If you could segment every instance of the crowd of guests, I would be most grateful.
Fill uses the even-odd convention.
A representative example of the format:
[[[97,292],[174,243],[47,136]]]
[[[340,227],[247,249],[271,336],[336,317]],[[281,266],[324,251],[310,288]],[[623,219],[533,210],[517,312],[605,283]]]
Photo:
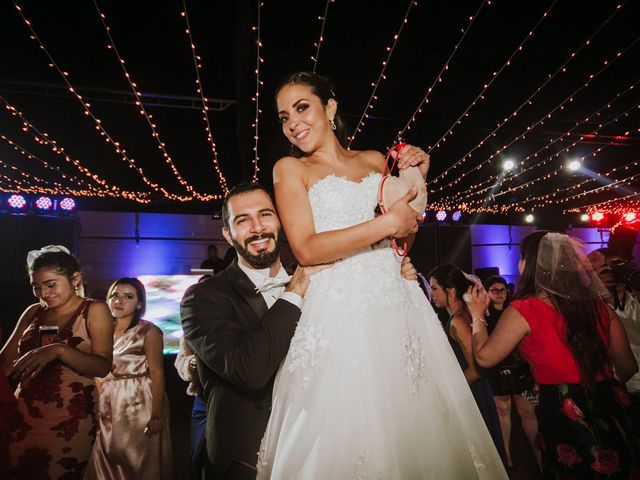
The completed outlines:
[[[0,391],[3,408],[0,423],[3,447],[0,458],[9,478],[22,479],[172,479],[173,473],[168,401],[165,394],[162,332],[152,323],[142,319],[146,305],[144,286],[135,278],[121,278],[111,285],[105,302],[84,297],[80,264],[64,246],[50,246],[28,253],[27,266],[31,285],[38,302],[26,309],[0,353],[3,374]],[[6,374],[12,383],[13,396],[7,396]]]
[[[540,231],[527,236],[521,244],[521,280],[515,298],[509,297],[506,279],[491,275],[483,284],[453,265],[441,265],[428,274],[432,304],[448,313],[444,328],[504,465],[514,466],[510,451],[511,407],[516,409],[540,470],[561,478],[616,478],[619,472],[630,473],[637,457],[638,366],[640,312],[636,295],[607,267],[622,257],[612,249],[597,249],[585,258],[578,244],[566,235]],[[46,470],[51,478],[173,478],[169,414],[162,363],[163,333],[153,324],[143,319],[146,303],[144,287],[135,277],[116,280],[108,290],[106,302],[83,298],[80,265],[63,247],[46,247],[30,254],[28,267],[33,289],[39,302],[26,309],[0,354],[4,370],[14,382],[16,403],[4,376],[0,384],[0,399],[5,413],[0,419],[2,444],[10,447],[0,452],[0,462],[17,478],[37,478]],[[194,396],[190,478],[201,478],[205,455],[206,402],[197,372],[197,357],[184,340],[175,365],[181,377],[189,383],[187,392]]]

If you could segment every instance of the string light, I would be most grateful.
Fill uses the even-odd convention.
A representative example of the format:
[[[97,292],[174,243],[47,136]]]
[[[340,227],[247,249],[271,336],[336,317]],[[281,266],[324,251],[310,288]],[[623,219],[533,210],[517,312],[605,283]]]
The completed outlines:
[[[512,119],[516,117],[523,108],[532,104],[535,97],[560,73],[566,73],[568,64],[579,54],[582,49],[590,45],[596,36],[620,10],[627,2],[626,1],[617,6],[613,13],[583,42],[579,48],[572,52],[562,64],[553,73],[549,74],[544,82],[507,117],[498,123],[495,129],[491,132],[474,147],[444,172],[429,183],[436,183],[441,176],[446,176],[449,170],[452,170],[465,163],[472,156],[473,152],[482,147],[486,141],[493,137],[507,123]]]
[[[161,139],[155,122],[152,115],[148,113],[142,101],[142,94],[137,90],[137,85],[132,79],[125,66],[125,61],[118,51],[112,36],[110,32],[110,28],[106,21],[106,16],[100,9],[96,0],[94,0],[94,5],[99,15],[109,41],[107,48],[113,51],[116,56],[121,67],[126,80],[130,86],[136,99],[135,104],[139,111],[140,115],[144,117],[151,130],[153,137],[162,153],[163,158],[173,174],[183,188],[192,196],[202,201],[218,200],[222,195],[214,195],[202,194],[196,191],[191,184],[184,179],[175,165],[171,157],[166,148],[166,144]]]
[[[392,45],[386,47],[387,55],[386,59],[382,63],[382,69],[376,82],[371,84],[373,88],[366,106],[352,134],[349,138],[348,149],[350,147],[357,133],[361,132],[364,125],[364,120],[369,117],[369,109],[373,109],[373,101],[377,99],[376,92],[382,80],[386,80],[386,70],[390,59],[396,46],[400,35],[405,25],[408,21],[409,14],[413,7],[417,5],[417,0],[410,0],[403,19],[398,30],[394,36]]]
[[[623,91],[617,94],[596,111],[575,124],[572,128],[551,140],[546,145],[523,159],[520,164],[525,165],[530,158],[537,158],[542,151],[547,150],[558,141],[562,141],[565,137],[569,137],[572,132],[580,126],[592,121],[595,117],[599,117],[604,110],[608,109],[625,95],[633,90],[640,82],[636,82]],[[492,175],[487,179],[477,184],[471,186],[463,192],[459,192],[447,198],[454,200],[462,198],[468,199],[493,189],[493,186],[482,188],[485,185],[491,184],[494,180],[500,178],[500,175]],[[511,181],[523,174],[540,167],[548,163],[562,152],[557,152],[534,164],[513,174],[509,177],[502,179],[502,182]],[[593,134],[600,129],[595,129],[591,133],[579,135],[577,140],[568,147],[565,150],[578,144],[583,139],[584,135]],[[433,191],[433,193],[442,191],[442,188]]]
[[[39,48],[43,51],[49,60],[49,67],[54,68],[61,76],[67,86],[69,91],[82,105],[85,115],[89,117],[94,123],[96,129],[104,139],[106,143],[112,145],[116,153],[133,169],[139,174],[144,183],[154,190],[163,194],[167,199],[184,202],[192,200],[193,196],[183,196],[170,193],[165,189],[147,178],[142,168],[136,165],[135,160],[126,154],[126,149],[121,147],[119,142],[114,139],[106,130],[102,125],[102,121],[94,115],[91,109],[91,104],[85,101],[81,95],[79,95],[69,80],[69,73],[61,69],[38,36],[23,12],[21,7],[13,0],[11,1],[31,34],[30,39],[38,43]]]
[[[405,132],[411,129],[411,125],[415,122],[417,115],[422,112],[422,109],[425,104],[429,102],[429,97],[436,85],[442,82],[443,78],[444,72],[448,71],[451,62],[453,58],[474,22],[485,5],[491,5],[491,0],[483,0],[483,2],[475,13],[475,14],[470,17],[468,26],[462,30],[462,34],[449,57],[431,85],[428,88],[423,98],[405,126],[397,133],[396,138],[400,138],[405,136]]]
[[[313,60],[313,73],[317,72],[316,71],[317,65],[319,57],[320,49],[324,40],[324,32],[325,28],[326,20],[328,13],[329,5],[336,0],[327,0],[325,7],[324,13],[322,17],[317,18],[322,21],[322,23],[318,42],[313,44],[316,48],[316,52],[314,56],[311,56],[311,60]]]
[[[598,76],[618,60],[625,53],[639,41],[640,37],[637,37],[623,50],[619,52],[610,60],[604,60],[602,68],[595,73],[588,75],[586,81],[559,104],[526,128],[523,132],[510,142],[499,149],[480,164],[468,171],[461,174],[454,180],[436,190],[432,190],[432,193],[437,193],[460,182],[464,178],[471,173],[478,170],[483,166],[491,162],[494,158],[516,142],[524,138],[532,132],[534,128],[550,119],[557,110],[563,110],[566,104],[573,102],[576,95],[591,84]],[[445,176],[453,168],[457,165],[453,165],[431,182],[434,183]]]
[[[512,180],[529,171],[547,164],[555,158],[559,158],[561,154],[568,151],[582,141],[586,135],[596,135],[604,128],[619,121],[623,117],[627,117],[631,111],[640,107],[640,102],[617,115],[607,122],[598,126],[598,127],[587,134],[580,135],[576,140],[566,147],[546,157],[542,160],[521,171],[520,173],[513,176],[507,180]],[[518,186],[510,188],[498,193],[491,194],[492,200],[498,197],[524,188],[556,175],[562,170],[562,166],[550,173],[545,174]],[[492,189],[490,187],[470,193],[462,198],[454,198],[450,201],[468,201],[471,197],[476,196],[485,191]],[[593,156],[599,153],[608,146],[615,144],[616,138],[607,145],[600,147],[590,154],[583,156],[578,160],[582,162],[586,157]],[[537,155],[542,150],[548,148],[551,144],[528,156],[527,159]],[[583,123],[585,123],[591,117],[587,117]],[[610,107],[611,103],[608,103],[606,108]],[[479,200],[475,202],[484,202],[484,200]],[[560,138],[568,134],[564,133]],[[627,135],[631,132],[624,132]],[[598,112],[605,108],[604,106]]]
[[[258,182],[259,162],[258,146],[259,138],[259,118],[261,111],[259,107],[259,101],[260,87],[263,83],[260,78],[260,69],[261,65],[264,61],[260,54],[260,50],[262,46],[261,33],[261,11],[264,4],[261,0],[257,0],[257,26],[252,27],[252,29],[256,34],[256,67],[255,71],[256,79],[256,90],[255,95],[252,99],[255,103],[255,119],[252,125],[255,131],[254,136],[254,148],[253,146],[254,157],[253,161],[254,171],[252,181]]]
[[[200,74],[202,58],[197,52],[191,29],[186,3],[186,0],[183,0],[183,10],[180,15],[185,19],[186,25],[186,33],[188,37],[195,69],[196,80],[195,80],[197,92],[201,98],[202,102],[202,113],[207,139],[211,148],[212,154],[213,165],[218,177],[221,188],[226,196],[229,190],[224,176],[220,168],[216,146],[213,136],[210,119],[208,113],[207,99],[204,95],[202,80]]]
[[[108,192],[110,196],[123,198],[141,203],[149,203],[149,192],[130,192],[110,184],[94,173],[82,165],[80,161],[72,158],[66,154],[64,147],[62,147],[47,133],[41,131],[36,127],[18,110],[5,99],[0,96],[0,101],[4,104],[7,111],[22,122],[22,130],[33,135],[35,141],[41,145],[48,147],[57,155],[64,159],[68,163],[74,166],[81,173],[102,187]]]
[[[514,192],[518,190],[521,190],[533,184],[550,178],[556,175],[563,170],[562,166],[553,171],[525,183],[502,192],[497,193],[492,197],[498,197],[508,193]],[[595,156],[603,151],[607,147],[614,145],[618,140],[614,139],[607,144],[598,148],[589,154],[583,156],[576,160],[581,163],[590,156]],[[605,124],[599,126],[596,130],[596,132],[609,125],[618,121],[622,116],[628,116],[629,111],[636,109],[640,106],[640,103],[638,103]],[[532,202],[530,198],[518,202],[519,204]],[[558,157],[563,152],[562,151],[552,156]],[[571,145],[563,150],[567,152]],[[631,132],[625,132],[626,136]],[[550,195],[554,197],[555,193]]]
[[[472,102],[445,133],[436,141],[435,145],[429,148],[427,153],[431,153],[434,149],[438,148],[445,141],[447,137],[453,134],[453,131],[456,126],[461,124],[463,119],[469,116],[469,112],[479,101],[484,100],[485,93],[502,72],[511,65],[511,63],[517,54],[523,50],[524,46],[547,16],[556,4],[558,0],[554,0],[551,6],[544,12],[542,16],[534,26],[527,34],[524,39],[514,51],[500,69],[493,72],[489,81],[483,85],[483,89]],[[446,175],[451,167],[450,167],[431,183],[435,183],[439,177],[446,176]]]
[[[28,159],[38,161],[46,168],[55,172],[63,178],[66,181],[79,184],[94,192],[102,191],[93,185],[88,184],[82,179],[73,176],[69,176],[62,172],[59,167],[50,165],[48,162],[42,160],[25,149],[1,133],[0,134],[0,138],[7,143],[17,152]]]

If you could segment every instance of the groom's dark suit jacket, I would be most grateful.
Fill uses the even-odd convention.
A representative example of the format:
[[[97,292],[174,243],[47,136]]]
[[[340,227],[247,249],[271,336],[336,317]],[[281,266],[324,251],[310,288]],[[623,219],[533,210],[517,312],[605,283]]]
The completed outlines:
[[[192,286],[186,291],[181,304],[181,317],[185,338],[197,355],[197,365],[207,407],[206,445],[208,458],[207,478],[220,479],[255,478],[255,472],[244,465],[255,466],[261,439],[266,427],[270,413],[273,382],[277,368],[285,357],[300,315],[299,307],[279,298],[269,310],[261,294],[255,292],[255,286],[234,260],[228,268],[211,278]]]

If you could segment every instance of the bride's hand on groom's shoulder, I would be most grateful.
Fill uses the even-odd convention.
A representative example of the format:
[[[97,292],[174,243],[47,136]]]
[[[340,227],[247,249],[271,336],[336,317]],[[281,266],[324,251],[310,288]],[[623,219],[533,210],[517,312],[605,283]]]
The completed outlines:
[[[305,267],[301,266],[297,266],[294,272],[291,280],[286,290],[297,294],[303,298],[309,285],[310,277],[317,272],[330,268],[334,265],[332,264],[327,264]]]

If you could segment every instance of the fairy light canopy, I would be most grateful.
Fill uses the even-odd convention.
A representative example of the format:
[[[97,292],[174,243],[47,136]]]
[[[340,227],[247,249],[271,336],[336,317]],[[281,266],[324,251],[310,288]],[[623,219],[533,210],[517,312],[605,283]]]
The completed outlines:
[[[619,212],[637,203],[640,190],[640,92],[638,70],[640,55],[640,3],[629,0],[605,1],[586,5],[578,0],[505,2],[496,0],[375,2],[337,0],[221,2],[110,2],[58,3],[16,0],[0,5],[0,52],[3,64],[0,80],[0,169],[2,190],[46,195],[74,193],[81,207],[112,209],[148,208],[161,211],[208,212],[237,181],[257,179],[269,187],[273,163],[289,151],[275,113],[273,95],[280,78],[296,70],[314,71],[334,78],[340,110],[346,120],[352,149],[387,149],[401,132],[404,140],[431,151],[429,210],[461,211],[465,220],[478,211],[502,215],[590,213],[599,209]],[[573,172],[564,167],[570,159],[581,159],[581,167]],[[514,167],[502,169],[507,159]]]

